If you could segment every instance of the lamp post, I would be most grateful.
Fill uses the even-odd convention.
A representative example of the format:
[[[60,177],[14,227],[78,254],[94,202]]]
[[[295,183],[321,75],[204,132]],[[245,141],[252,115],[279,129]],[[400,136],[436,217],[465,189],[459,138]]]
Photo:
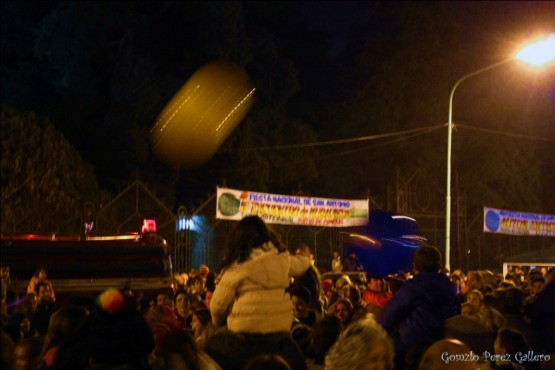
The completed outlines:
[[[465,75],[458,80],[453,86],[450,94],[449,103],[448,131],[447,146],[447,172],[446,205],[445,255],[445,265],[446,269],[450,269],[450,236],[451,214],[451,167],[452,137],[453,123],[452,119],[453,107],[453,99],[456,88],[464,81],[470,78],[516,59],[534,66],[540,66],[546,64],[555,59],[555,33],[550,35],[547,39],[536,42],[523,48],[514,56],[505,60],[495,63]]]

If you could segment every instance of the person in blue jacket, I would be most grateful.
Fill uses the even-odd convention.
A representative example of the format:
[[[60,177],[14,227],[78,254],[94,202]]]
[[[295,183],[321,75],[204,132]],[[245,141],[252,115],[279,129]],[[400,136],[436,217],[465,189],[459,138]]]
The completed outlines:
[[[380,317],[379,322],[391,336],[395,345],[395,369],[416,369],[423,353],[430,345],[444,337],[445,320],[456,315],[457,309],[455,288],[449,278],[441,272],[441,254],[436,248],[429,246],[422,246],[415,251],[413,262],[415,277],[407,282],[388,302],[385,306]]]

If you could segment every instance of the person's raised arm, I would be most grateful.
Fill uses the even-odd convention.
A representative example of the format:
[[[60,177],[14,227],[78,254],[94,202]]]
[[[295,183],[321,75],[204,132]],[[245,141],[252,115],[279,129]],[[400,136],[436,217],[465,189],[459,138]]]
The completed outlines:
[[[290,262],[290,266],[289,275],[293,277],[297,277],[300,276],[307,271],[310,265],[310,257],[305,255],[301,253],[291,254],[289,258]]]

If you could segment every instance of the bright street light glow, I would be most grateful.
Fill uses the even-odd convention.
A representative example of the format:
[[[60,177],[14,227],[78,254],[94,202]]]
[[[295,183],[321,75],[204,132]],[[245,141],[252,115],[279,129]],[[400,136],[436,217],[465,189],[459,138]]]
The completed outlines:
[[[536,42],[525,47],[518,52],[515,57],[519,60],[525,63],[529,64],[533,66],[540,66],[550,62],[555,59],[555,33],[552,33],[547,39],[543,39]]]
[[[460,78],[454,85],[451,91],[449,102],[448,135],[447,142],[447,178],[446,201],[446,218],[445,241],[445,265],[446,269],[450,270],[450,251],[451,217],[451,164],[452,150],[453,112],[453,99],[456,88],[464,81],[482,73],[498,67],[511,61],[517,59],[530,65],[538,67],[546,64],[555,59],[555,33],[552,33],[549,37],[524,47],[514,56],[467,74]]]

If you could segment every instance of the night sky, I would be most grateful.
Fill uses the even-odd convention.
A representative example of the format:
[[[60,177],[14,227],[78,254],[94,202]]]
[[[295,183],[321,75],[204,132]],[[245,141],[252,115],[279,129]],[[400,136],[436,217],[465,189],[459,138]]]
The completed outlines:
[[[216,185],[279,193],[302,193],[331,198],[360,198],[370,193],[383,203],[398,164],[403,172],[427,162],[442,189],[445,176],[445,129],[397,143],[314,147],[309,156],[291,149],[284,151],[237,152],[239,148],[267,147],[351,138],[444,124],[447,120],[449,90],[460,76],[506,58],[524,42],[555,31],[555,2],[354,2],[242,2],[230,3],[208,2],[107,2],[3,1],[1,5],[2,103],[23,112],[33,111],[51,121],[94,169],[101,188],[115,193],[137,176],[158,192],[174,193],[174,205],[196,206],[214,192]],[[503,189],[504,176],[495,184],[478,184],[474,194],[495,188],[499,194],[474,202],[502,207],[528,205],[528,210],[555,214],[555,201],[544,198],[555,188],[554,144],[533,138],[555,138],[555,82],[553,65],[532,75],[516,62],[463,83],[455,98],[455,121],[464,126],[509,133],[513,138],[471,130],[455,131],[455,164],[469,189],[475,181],[478,154],[484,145],[492,148],[488,162],[497,164],[501,172],[512,167],[504,148],[514,146],[526,154],[526,161],[535,163],[537,187],[525,190],[535,196],[514,201],[503,195],[517,191],[511,186]],[[198,67],[217,59],[230,59],[244,66],[258,88],[255,107],[210,162],[198,169],[177,169],[157,161],[149,147],[148,132],[165,104]],[[358,179],[339,183],[337,178]],[[500,143],[500,149],[484,142]],[[295,162],[309,157],[309,163]]]

